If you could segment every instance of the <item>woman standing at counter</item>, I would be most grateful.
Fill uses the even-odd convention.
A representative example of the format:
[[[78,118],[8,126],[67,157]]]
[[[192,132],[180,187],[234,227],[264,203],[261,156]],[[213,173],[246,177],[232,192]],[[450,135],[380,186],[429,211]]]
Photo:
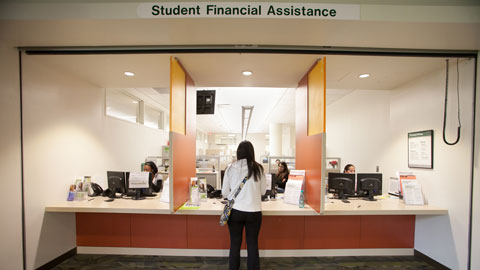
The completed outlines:
[[[229,270],[239,269],[240,265],[240,252],[242,240],[243,229],[245,226],[248,257],[247,262],[247,267],[249,270],[256,269],[260,269],[259,253],[258,246],[258,237],[262,221],[261,202],[261,195],[266,193],[266,182],[262,165],[255,161],[254,149],[252,144],[248,141],[242,141],[237,148],[237,160],[226,169],[222,190],[222,195],[230,200],[232,199],[238,187],[245,177],[248,179],[235,200],[228,223],[230,237]]]

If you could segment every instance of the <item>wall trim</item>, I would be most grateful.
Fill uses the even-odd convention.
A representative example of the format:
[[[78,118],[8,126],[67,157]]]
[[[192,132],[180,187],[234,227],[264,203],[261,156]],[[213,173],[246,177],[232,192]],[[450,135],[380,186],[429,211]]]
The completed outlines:
[[[438,262],[426,255],[419,251],[415,249],[414,252],[414,256],[426,262],[431,265],[436,269],[451,269]]]
[[[77,249],[78,254],[91,254],[114,255],[143,255],[166,256],[192,256],[215,257],[229,257],[229,249],[178,249],[156,248],[139,248],[117,247],[96,247],[78,246]],[[260,257],[313,257],[336,256],[414,256],[414,250],[410,248],[395,248],[391,249],[384,248],[380,249],[308,249],[286,250],[260,250]],[[241,257],[247,257],[247,250],[241,250]]]
[[[378,48],[358,47],[313,46],[264,45],[250,44],[228,44],[224,45],[182,45],[120,46],[72,46],[62,47],[56,46],[34,47],[18,47],[19,50],[31,55],[83,55],[106,54],[164,54],[187,53],[259,53],[266,54],[270,53],[279,54],[310,54],[333,55],[363,55],[386,56],[405,56],[428,57],[477,57],[477,51],[469,50],[449,50],[427,49]]]
[[[72,249],[63,254],[56,258],[41,266],[35,269],[40,270],[44,270],[51,269],[64,261],[76,255],[77,253],[77,247],[76,247]]]

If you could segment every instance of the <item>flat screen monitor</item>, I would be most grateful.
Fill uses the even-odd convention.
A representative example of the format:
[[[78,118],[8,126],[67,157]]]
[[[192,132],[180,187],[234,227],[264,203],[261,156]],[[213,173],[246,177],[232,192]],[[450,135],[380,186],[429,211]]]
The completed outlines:
[[[373,196],[376,195],[381,195],[382,193],[382,174],[380,173],[358,173],[357,176],[357,194],[361,195],[362,196],[368,197],[368,200],[372,200],[373,201],[375,200]]]
[[[125,194],[126,193],[125,182],[125,172],[117,171],[107,171],[107,175],[108,189],[112,191],[109,195],[110,198],[115,198],[117,193]]]
[[[145,196],[154,196],[152,187],[153,175],[151,172],[126,172],[126,185],[128,189],[128,196],[132,196],[132,200],[138,200],[145,199]]]
[[[350,195],[354,195],[355,193],[355,174],[337,173],[329,173],[328,176],[328,189],[329,193],[333,193],[336,194],[339,199],[346,199]]]
[[[198,90],[197,93],[197,115],[200,114],[214,114],[215,104],[215,90]]]

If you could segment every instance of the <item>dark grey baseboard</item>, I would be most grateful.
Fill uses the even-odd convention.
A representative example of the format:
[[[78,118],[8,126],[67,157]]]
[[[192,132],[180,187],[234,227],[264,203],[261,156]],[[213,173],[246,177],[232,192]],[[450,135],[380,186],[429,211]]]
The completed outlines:
[[[67,259],[72,257],[76,255],[77,253],[77,247],[76,247],[72,249],[63,254],[47,263],[37,268],[37,270],[46,270],[51,269],[53,268]]]
[[[436,268],[434,269],[451,269],[438,262],[426,255],[419,251],[415,249],[414,250],[414,256],[426,262],[434,267]]]

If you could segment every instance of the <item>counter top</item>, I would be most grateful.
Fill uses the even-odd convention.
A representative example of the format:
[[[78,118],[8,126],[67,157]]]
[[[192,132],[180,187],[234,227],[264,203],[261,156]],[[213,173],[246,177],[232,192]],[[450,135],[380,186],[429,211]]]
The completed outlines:
[[[94,197],[81,201],[65,201],[46,205],[45,212],[84,212],[107,213],[131,213],[146,214],[144,213],[153,214],[170,214],[169,204],[160,201],[158,193],[156,197],[147,197],[142,200],[133,200],[130,198],[118,198],[111,202],[106,202],[107,197]]]
[[[397,197],[391,196],[384,197],[382,196],[376,196],[377,201],[369,201],[362,198],[350,198],[347,200],[351,203],[345,203],[337,199],[327,199],[325,202],[324,215],[444,215],[448,214],[448,210],[429,205],[407,205]]]
[[[350,203],[345,203],[340,200],[332,199],[327,199],[325,203],[325,210],[323,215],[444,215],[448,214],[448,210],[428,205],[419,206],[415,205],[405,205],[404,202],[395,197],[377,197],[377,201],[367,201],[360,198],[349,199]],[[161,202],[159,193],[156,197],[148,197],[143,200],[132,200],[129,198],[116,199],[112,202],[106,202],[107,197],[94,197],[89,200],[79,201],[67,201],[49,204],[45,208],[45,212],[80,212],[113,213],[150,214],[171,214],[168,203]],[[262,209],[263,215],[280,216],[313,216],[318,215],[314,210],[307,205],[303,208],[299,208],[297,205],[285,204],[281,198],[277,200],[262,202]],[[174,214],[197,215],[220,215],[224,206],[219,199],[209,199],[205,202],[202,202],[198,209],[181,209]]]

